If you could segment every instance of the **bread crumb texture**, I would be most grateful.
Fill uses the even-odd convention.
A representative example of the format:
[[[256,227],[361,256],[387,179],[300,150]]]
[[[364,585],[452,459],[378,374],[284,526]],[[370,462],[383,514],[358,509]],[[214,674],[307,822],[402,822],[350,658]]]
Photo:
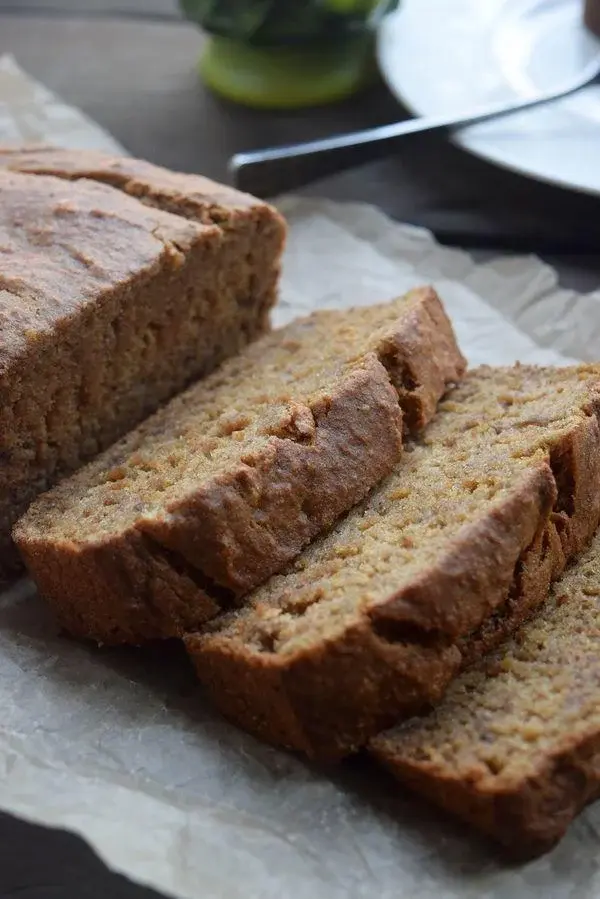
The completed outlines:
[[[440,411],[421,439],[414,441],[393,473],[324,537],[311,544],[287,571],[254,592],[244,608],[212,624],[205,633],[188,637],[187,644],[201,677],[225,713],[263,738],[319,756],[336,756],[362,745],[369,736],[425,702],[436,701],[476,645],[478,653],[495,644],[545,598],[549,585],[570,557],[589,541],[600,516],[596,486],[599,474],[599,368],[586,366],[560,370],[525,367],[475,370],[440,406]]]
[[[179,396],[90,465],[38,500],[15,529],[15,539],[43,594],[56,604],[68,629],[102,641],[138,642],[152,637],[177,635],[207,619],[289,562],[308,541],[359,500],[392,469],[401,454],[403,426],[419,431],[434,413],[438,400],[463,373],[465,365],[438,297],[425,288],[387,304],[344,312],[322,311],[260,339]],[[182,598],[181,576],[187,584]]]
[[[17,556],[10,542],[10,528],[35,496],[84,464],[196,378],[206,374],[268,328],[269,311],[275,300],[286,227],[279,215],[266,204],[202,179],[202,193],[196,179],[140,163],[135,181],[138,190],[111,187],[109,174],[120,161],[97,154],[93,175],[68,180],[50,165],[46,174],[10,170],[27,167],[23,151],[5,151],[0,156],[0,240],[0,460],[0,577],[14,570]],[[88,159],[86,155],[62,150],[63,161]],[[187,191],[194,196],[193,208],[185,201]]]
[[[535,854],[548,848],[561,837],[577,812],[600,792],[600,536],[596,537],[590,549],[558,581],[544,607],[508,641],[454,681],[440,706],[424,717],[416,717],[371,741],[371,752],[401,779],[464,818],[485,829],[514,850]]]

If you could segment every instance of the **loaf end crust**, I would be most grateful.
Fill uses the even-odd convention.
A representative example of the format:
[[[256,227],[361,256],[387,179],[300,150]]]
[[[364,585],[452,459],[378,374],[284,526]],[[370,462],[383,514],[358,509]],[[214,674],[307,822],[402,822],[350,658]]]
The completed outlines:
[[[513,637],[493,652],[479,659],[452,685],[440,706],[425,716],[408,721],[370,741],[369,752],[400,781],[497,840],[513,857],[523,860],[550,850],[562,837],[573,819],[587,804],[600,796],[600,536],[596,536],[590,549],[570,567],[556,583],[546,603]]]
[[[191,186],[184,176],[140,164],[148,200],[110,185],[110,177],[99,177],[104,167],[119,166],[119,160],[97,154],[97,178],[74,178],[72,184],[60,171],[60,158],[81,165],[86,153],[53,150],[54,165],[36,167],[25,152],[0,151],[1,243],[4,251],[0,265],[0,533],[0,580],[19,572],[19,559],[9,536],[12,525],[37,495],[87,462],[175,394],[269,329],[270,309],[275,301],[286,228],[280,215],[268,205],[198,177]],[[185,202],[186,185],[194,193],[189,206]],[[29,158],[31,174],[24,173]]]

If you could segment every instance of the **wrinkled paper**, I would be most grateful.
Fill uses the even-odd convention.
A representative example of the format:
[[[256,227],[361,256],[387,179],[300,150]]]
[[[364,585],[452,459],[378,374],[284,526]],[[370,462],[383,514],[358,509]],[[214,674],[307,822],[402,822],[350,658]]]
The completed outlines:
[[[225,723],[206,705],[185,657],[177,646],[148,650],[98,650],[60,637],[51,615],[25,583],[0,598],[0,734],[1,806],[27,818],[72,829],[85,836],[111,866],[182,899],[283,899],[443,899],[531,897],[593,899],[600,894],[600,803],[581,816],[554,853],[518,869],[502,867],[471,832],[403,792],[363,760],[352,760],[331,773],[315,770],[294,757],[261,745]],[[600,293],[583,297],[559,288],[555,273],[535,258],[510,258],[477,266],[467,253],[442,248],[423,230],[396,224],[369,206],[284,198],[280,205],[292,226],[277,323],[314,308],[364,304],[392,297],[415,285],[431,281],[441,292],[470,363],[563,362],[600,356]],[[120,148],[94,124],[24,76],[11,59],[0,60],[0,140],[47,140],[67,146]]]

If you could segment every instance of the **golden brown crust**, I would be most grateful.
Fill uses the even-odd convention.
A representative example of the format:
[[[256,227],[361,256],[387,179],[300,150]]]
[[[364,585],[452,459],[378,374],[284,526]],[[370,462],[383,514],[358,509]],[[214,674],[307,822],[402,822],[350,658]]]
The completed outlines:
[[[432,418],[438,402],[449,386],[464,375],[465,364],[438,296],[430,287],[413,291],[398,321],[373,340],[373,350],[365,356],[360,368],[350,372],[332,393],[305,409],[290,410],[291,422],[280,422],[268,451],[199,490],[166,521],[155,517],[139,526],[145,533],[201,570],[210,580],[242,596],[296,557],[303,547],[367,494],[368,490],[390,472],[401,451],[399,404],[405,418],[403,428],[413,434],[420,432]],[[294,432],[294,417],[307,411],[311,434]],[[260,497],[260,518],[256,518],[256,497]],[[182,629],[189,631],[193,622],[186,620]],[[198,533],[197,521],[203,521],[202,536]]]
[[[582,416],[574,415],[571,424],[548,436],[545,459],[534,454],[531,463],[514,476],[512,488],[468,526],[463,526],[444,551],[422,567],[403,588],[371,601],[367,593],[350,624],[331,628],[319,642],[316,637],[290,651],[281,651],[269,638],[268,622],[293,607],[288,598],[299,576],[288,587],[281,578],[261,605],[260,591],[243,612],[185,640],[187,648],[208,691],[229,718],[269,742],[303,751],[315,758],[334,759],[363,745],[374,733],[429,702],[437,702],[464,661],[469,634],[474,647],[491,647],[546,597],[551,580],[559,575],[567,559],[582,549],[596,528],[600,517],[600,498],[594,488],[600,478],[600,430],[597,417],[600,406],[597,371],[585,396],[573,394],[574,412],[581,403]],[[574,391],[579,389],[577,371],[568,376]],[[327,592],[328,574],[313,589]],[[527,427],[538,428],[538,420],[522,422]],[[310,578],[310,562],[303,577]],[[485,446],[475,447],[485,457]]]
[[[313,407],[314,437],[310,444],[274,437],[265,451],[199,488],[179,508],[163,518],[151,518],[99,545],[70,546],[52,539],[30,539],[26,527],[18,527],[14,539],[42,595],[52,603],[64,627],[75,636],[107,643],[140,643],[146,640],[178,636],[205,623],[251,586],[255,586],[297,554],[312,537],[364,494],[370,484],[387,474],[401,452],[401,413],[383,367],[371,357],[362,370],[354,371],[336,394],[328,397],[327,408]],[[256,518],[256,497],[260,497],[260,518]],[[355,415],[357,406],[366,410],[362,416]]]
[[[285,221],[275,208],[263,201],[200,175],[172,171],[140,159],[115,156],[92,150],[73,150],[42,146],[0,148],[0,168],[31,174],[48,175],[73,181],[86,180],[103,183],[138,200],[143,204],[208,226],[217,225],[221,230],[221,237],[226,249],[228,244],[256,274],[257,286],[266,276],[270,276],[270,295],[266,304],[266,314],[274,301],[277,281],[280,271],[280,259],[286,235]]]
[[[396,390],[403,413],[405,430],[414,435],[419,434],[433,418],[440,398],[444,395],[449,385],[460,380],[466,371],[466,362],[457,346],[451,323],[436,291],[431,286],[412,291],[415,301],[407,312],[402,328],[386,330],[376,344],[374,351],[387,372],[391,383]]]
[[[478,789],[479,771],[462,771],[459,777],[434,767],[405,760],[394,744],[393,736],[387,739],[385,734],[371,741],[369,749],[375,760],[408,787],[497,840],[515,860],[523,861],[534,858],[550,850],[563,836],[575,817],[592,801],[600,797],[600,735],[596,734],[581,742],[573,740],[571,746],[566,745],[555,755],[549,755],[543,769],[506,790]]]
[[[437,701],[461,664],[460,651],[448,640],[428,639],[426,630],[422,634],[401,623],[393,627],[397,595],[389,596],[390,616],[386,616],[386,602],[372,615],[364,615],[358,624],[315,647],[289,657],[266,653],[258,656],[211,635],[193,635],[186,638],[186,645],[201,680],[225,715],[242,727],[270,743],[278,743],[324,761],[332,761],[361,747],[373,734],[428,701]],[[550,513],[556,489],[549,467],[541,463],[521,481],[501,509],[462,539],[456,557],[452,552],[433,569],[423,571],[416,586],[423,611],[441,604],[444,608],[465,612],[494,600],[497,606],[510,589],[512,572],[519,557]],[[518,512],[521,526],[517,534],[510,529]],[[294,722],[293,731],[285,728],[282,721]],[[496,547],[493,556],[487,555],[492,543]]]
[[[198,222],[165,211],[167,203],[144,204],[111,186],[82,179],[73,184],[51,176],[22,174],[6,170],[0,172],[0,326],[0,457],[5,464],[0,469],[0,577],[16,568],[17,558],[10,540],[10,527],[35,496],[87,461],[194,379],[204,374],[268,328],[269,311],[275,300],[284,232],[281,217],[260,201],[232,204],[224,226],[215,224],[197,198]],[[214,207],[220,195],[216,185],[209,201]],[[183,197],[171,205],[179,213]]]
[[[365,495],[369,488],[390,472],[402,451],[402,415],[385,370],[372,354],[333,391],[308,407],[310,430],[294,438],[290,431],[272,437],[267,449],[202,487],[168,519],[151,518],[139,527],[158,543],[186,558],[215,582],[242,596],[286,565],[307,543]],[[189,616],[176,626],[181,633],[208,619],[203,614],[198,622],[196,609],[189,609]]]
[[[41,145],[26,147],[0,147],[0,167],[23,173],[49,175],[72,180],[87,179],[108,184],[147,203],[206,224],[221,224],[234,214],[254,209],[264,210],[271,207],[253,197],[199,175],[175,172],[137,158],[116,156],[93,150],[73,150]]]
[[[12,363],[20,358],[31,343],[55,334],[56,328],[98,301],[104,293],[115,288],[122,290],[133,277],[156,275],[160,269],[175,271],[184,261],[186,253],[201,241],[216,248],[220,239],[219,229],[214,226],[198,226],[186,220],[146,207],[104,186],[90,182],[71,186],[53,177],[30,177],[8,172],[0,172],[0,195],[2,199],[2,258],[0,306],[2,321],[2,340],[0,344],[0,375],[6,376]]]
[[[481,657],[453,684],[439,707],[426,716],[410,720],[370,741],[369,748],[373,757],[406,785],[497,839],[516,857],[529,858],[548,850],[562,837],[575,816],[600,792],[600,535],[588,550],[557,582],[547,603],[514,637],[490,655]]]
[[[597,416],[593,415],[583,420],[555,446],[549,459],[558,491],[552,514],[522,559],[515,574],[511,591],[506,602],[477,629],[459,640],[463,668],[469,666],[500,643],[506,636],[514,632],[545,600],[552,583],[563,571],[567,562],[575,557],[586,547],[594,532],[600,517],[598,487],[600,480],[600,436]]]
[[[74,544],[48,542],[44,545],[18,539],[19,549],[27,567],[33,574],[40,594],[50,602],[61,624],[72,636],[84,639],[92,638],[100,644],[130,643],[134,645],[173,634],[173,621],[186,620],[193,608],[199,621],[212,617],[219,612],[219,605],[203,588],[200,574],[181,559],[145,538],[142,533],[133,531],[116,544],[107,543],[89,547],[83,552]]]
[[[336,359],[328,390],[291,404],[286,415],[269,426],[269,440],[251,455],[242,453],[239,460],[208,480],[196,480],[178,501],[96,540],[78,543],[50,533],[37,513],[53,501],[52,495],[41,499],[15,530],[15,540],[41,592],[55,606],[65,627],[76,635],[104,642],[139,642],[157,637],[176,636],[198,627],[290,561],[314,537],[359,500],[394,466],[402,450],[402,407],[409,407],[413,427],[420,427],[428,420],[445,388],[463,374],[465,365],[437,296],[430,288],[413,292],[398,304],[378,308],[399,310],[381,332],[366,332],[362,343],[366,353],[338,372]],[[375,310],[333,314],[344,335],[357,319],[368,327]],[[292,344],[309,322],[300,321],[268,339],[269,344]],[[266,340],[250,349],[249,357],[268,352]],[[320,313],[328,328],[332,313]],[[76,477],[79,484],[86,479],[86,472]],[[277,377],[271,388],[282,389]],[[68,481],[59,492],[69,491]]]

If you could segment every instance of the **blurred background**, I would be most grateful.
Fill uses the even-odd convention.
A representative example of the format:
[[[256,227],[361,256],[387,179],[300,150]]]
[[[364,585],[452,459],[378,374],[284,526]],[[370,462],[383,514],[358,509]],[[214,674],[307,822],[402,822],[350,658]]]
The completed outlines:
[[[11,53],[22,68],[101,123],[132,153],[173,168],[204,173],[218,179],[227,179],[227,161],[235,152],[307,140],[395,121],[409,115],[407,107],[376,77],[365,77],[363,89],[336,102],[302,108],[258,109],[235,103],[212,92],[198,74],[198,61],[209,38],[194,22],[186,21],[177,0],[0,0],[0,53]],[[377,205],[396,218],[432,229],[441,240],[475,249],[535,251],[559,264],[563,281],[584,290],[598,285],[600,278],[599,196],[576,192],[515,174],[465,152],[442,137],[433,135],[410,139],[404,152],[310,186],[305,192],[343,200],[364,201]],[[409,71],[413,62],[422,84],[432,77],[443,83],[449,75],[423,63],[423,52],[406,41],[398,50]],[[218,6],[225,11],[227,21],[235,20],[240,8],[253,3],[187,0],[188,10],[200,18]],[[443,0],[438,18],[456,24],[455,0]],[[479,0],[479,10],[495,10],[503,0]],[[330,0],[336,14],[357,0]],[[583,0],[537,0],[555,6],[557,2],[582,4]],[[257,20],[240,17],[244,28],[255,28]],[[262,16],[272,0],[257,0]],[[437,21],[437,33],[443,33],[445,23]],[[599,119],[595,139],[600,135]]]

